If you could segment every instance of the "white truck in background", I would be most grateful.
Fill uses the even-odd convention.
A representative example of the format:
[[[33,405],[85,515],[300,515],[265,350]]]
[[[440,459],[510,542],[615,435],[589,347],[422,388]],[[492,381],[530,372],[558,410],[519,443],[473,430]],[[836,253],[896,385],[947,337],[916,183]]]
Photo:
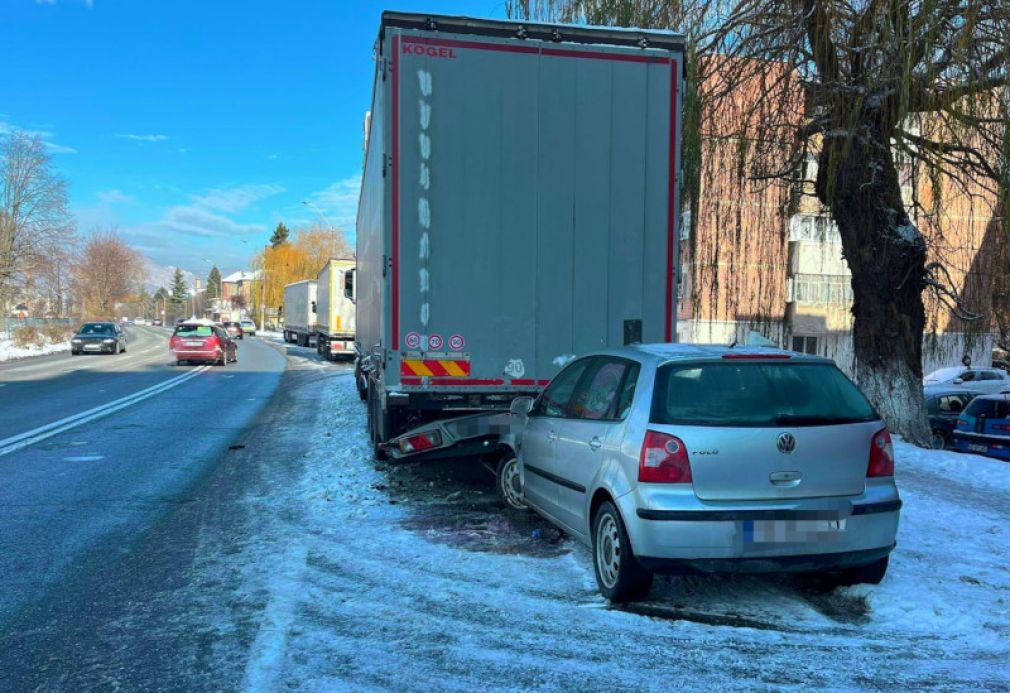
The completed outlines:
[[[342,358],[353,358],[355,354],[355,309],[354,278],[356,261],[352,259],[330,258],[319,272],[316,279],[317,293],[316,305],[317,327],[317,352],[326,359],[332,361]]]
[[[284,287],[284,302],[283,306],[284,326],[283,333],[284,341],[297,344],[304,347],[309,346],[310,339],[315,337],[317,330],[317,283],[312,280],[303,280],[289,284]]]

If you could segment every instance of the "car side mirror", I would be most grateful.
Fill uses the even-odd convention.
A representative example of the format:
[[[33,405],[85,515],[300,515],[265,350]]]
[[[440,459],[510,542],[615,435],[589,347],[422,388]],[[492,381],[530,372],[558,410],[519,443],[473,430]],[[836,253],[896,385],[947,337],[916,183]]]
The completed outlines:
[[[527,416],[533,408],[534,399],[532,397],[524,396],[513,399],[510,405],[510,413],[521,416]]]
[[[961,378],[956,378],[953,380],[953,384],[958,385],[964,384],[964,380]]]

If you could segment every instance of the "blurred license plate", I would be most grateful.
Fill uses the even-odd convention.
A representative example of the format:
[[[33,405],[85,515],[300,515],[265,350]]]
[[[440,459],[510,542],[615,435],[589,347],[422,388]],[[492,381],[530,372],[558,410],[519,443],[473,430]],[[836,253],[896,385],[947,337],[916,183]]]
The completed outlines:
[[[86,350],[98,350],[101,348],[100,345],[89,344],[91,345],[85,345],[84,348]]]
[[[988,452],[988,446],[980,444],[976,444],[968,444],[968,448],[970,452],[980,453],[984,454]]]
[[[187,341],[184,343],[188,346],[197,346],[195,347],[203,346],[203,342],[201,341]]]
[[[846,518],[836,520],[828,519],[794,520],[769,520],[743,521],[743,530],[744,542],[749,544],[796,543],[836,540],[840,533],[845,531],[846,525]]]

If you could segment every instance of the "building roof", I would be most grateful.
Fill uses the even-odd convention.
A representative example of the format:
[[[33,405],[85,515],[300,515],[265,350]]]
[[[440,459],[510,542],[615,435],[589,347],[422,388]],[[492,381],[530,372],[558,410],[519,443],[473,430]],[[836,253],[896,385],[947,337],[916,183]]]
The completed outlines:
[[[227,276],[222,278],[221,282],[236,283],[243,281],[251,281],[258,278],[258,272],[237,271]]]

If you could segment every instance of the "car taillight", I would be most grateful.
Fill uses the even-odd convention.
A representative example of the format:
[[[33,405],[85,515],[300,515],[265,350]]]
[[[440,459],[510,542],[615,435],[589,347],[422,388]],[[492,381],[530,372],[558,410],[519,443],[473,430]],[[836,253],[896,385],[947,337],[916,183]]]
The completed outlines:
[[[205,341],[205,346],[213,348],[220,348],[221,344],[219,339],[217,336],[207,337]]]
[[[442,442],[441,434],[437,431],[431,431],[404,438],[399,441],[399,446],[402,453],[409,453],[432,449],[441,446]]]
[[[957,420],[957,422],[955,427],[957,431],[958,430],[966,431],[970,428],[968,420],[962,417]]]
[[[638,481],[650,483],[692,483],[692,477],[688,454],[683,442],[674,436],[650,430],[646,432],[641,451],[638,477]]]
[[[871,442],[867,472],[867,477],[887,477],[894,476],[894,458],[893,445],[889,432],[886,427],[874,434]]]
[[[1004,431],[1010,431],[1010,425],[1004,424],[993,424],[992,428],[995,430]]]

